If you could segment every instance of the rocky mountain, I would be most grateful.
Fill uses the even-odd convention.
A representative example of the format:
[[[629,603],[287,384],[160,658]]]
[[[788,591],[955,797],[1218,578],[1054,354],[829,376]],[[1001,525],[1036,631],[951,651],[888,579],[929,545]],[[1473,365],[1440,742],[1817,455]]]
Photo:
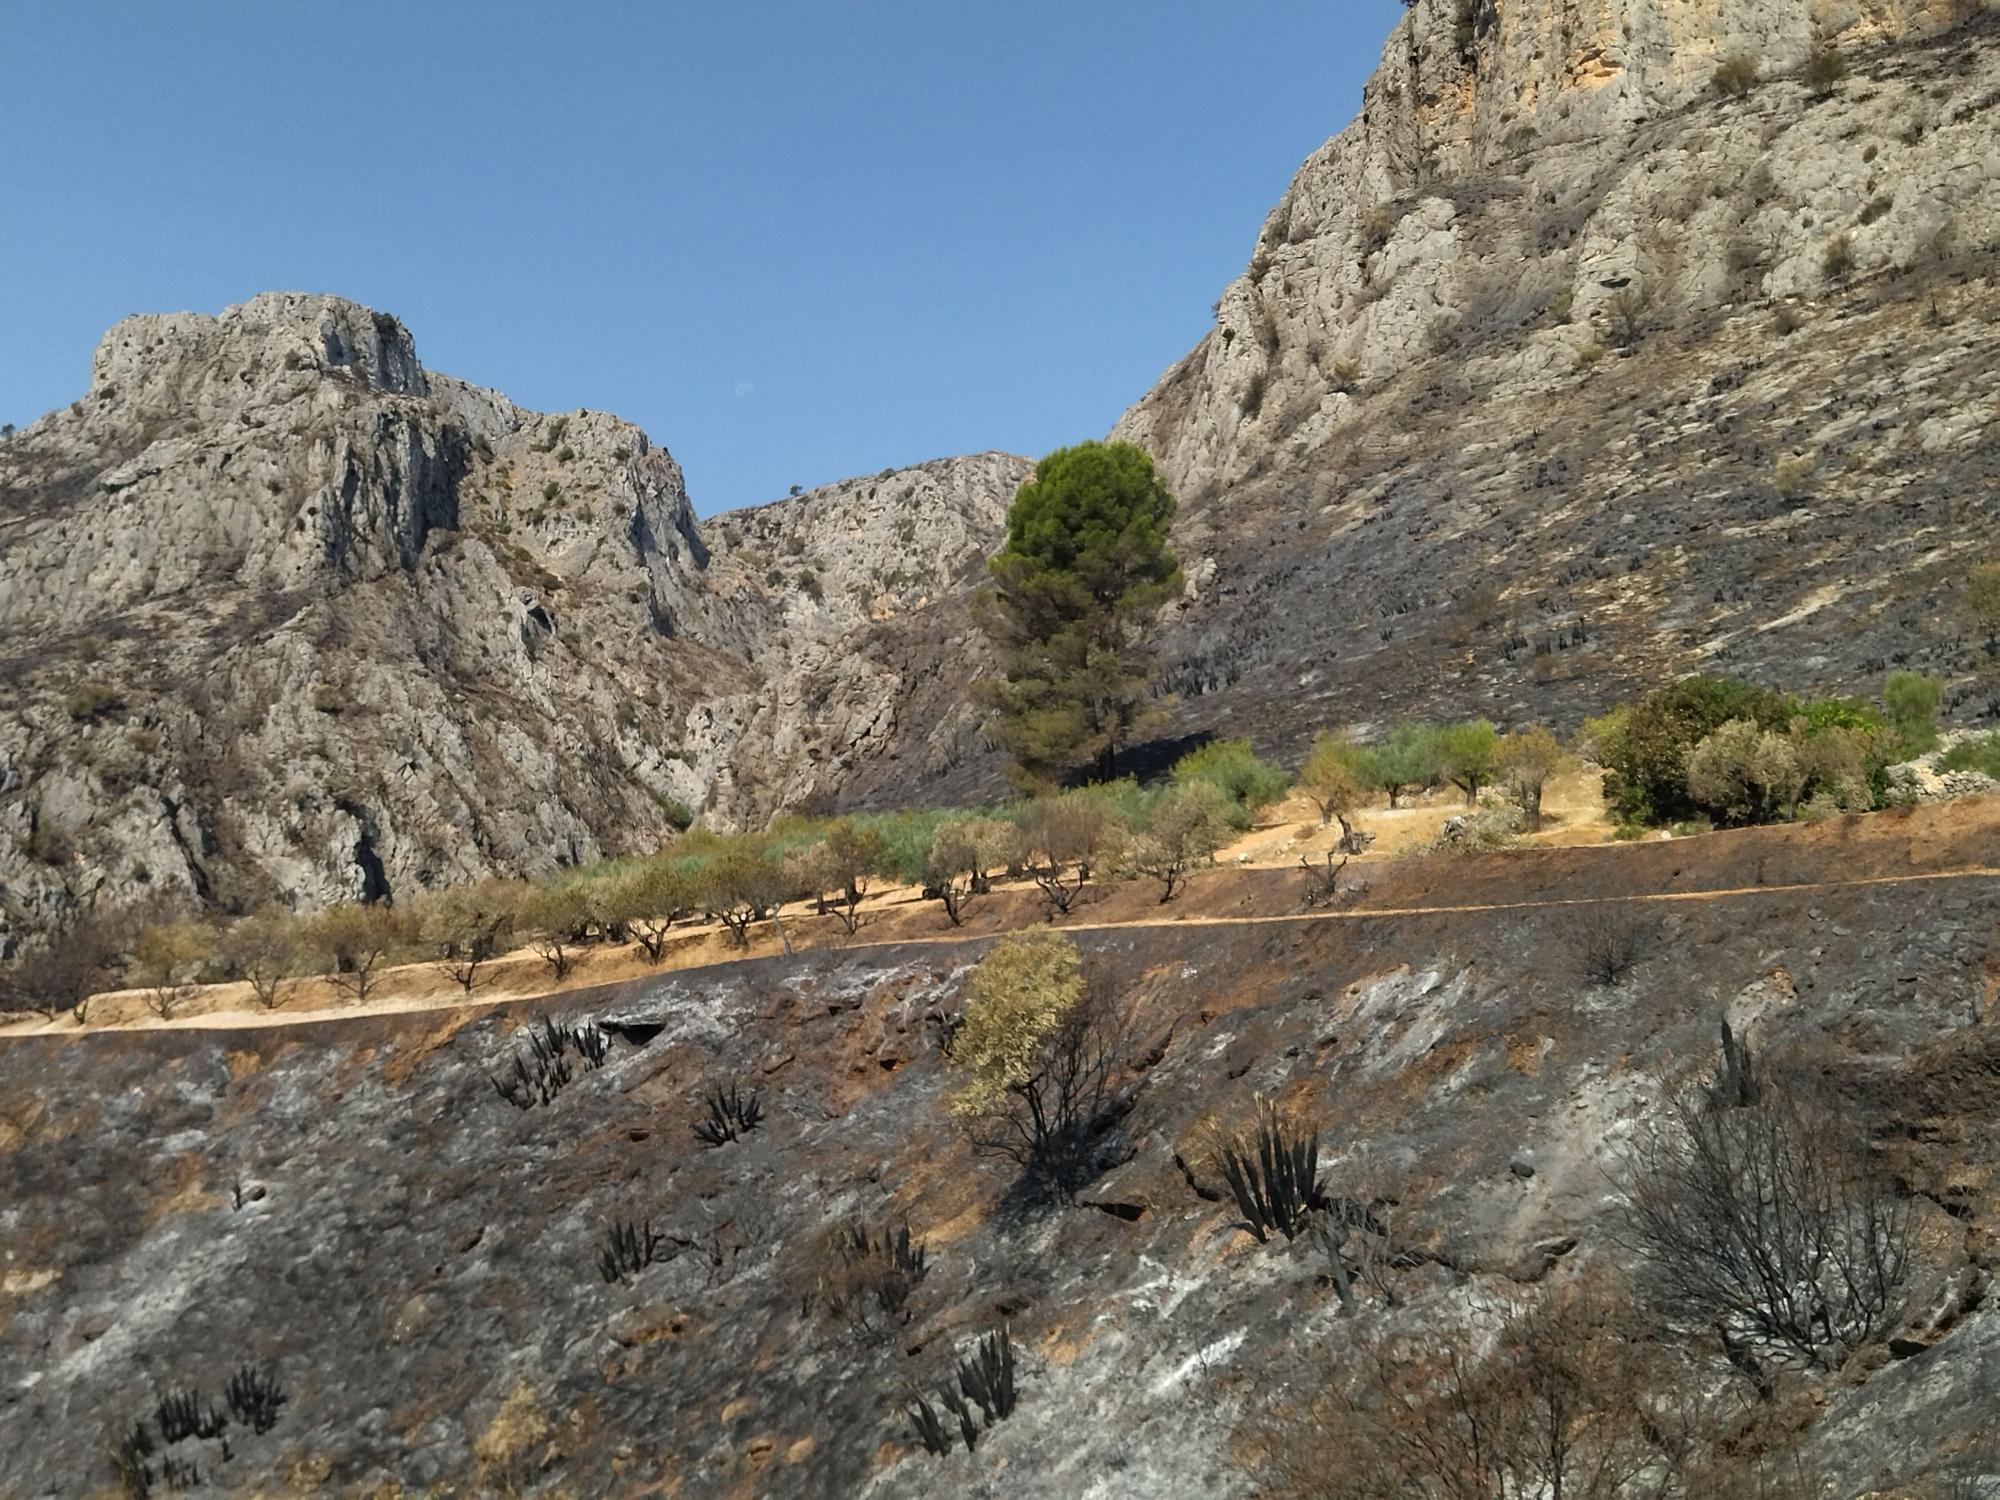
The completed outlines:
[[[1473,711],[1570,727],[1626,691],[1701,668],[1812,688],[1870,689],[1891,663],[1939,672],[1960,720],[1998,712],[1989,663],[1952,607],[1968,564],[1989,552],[2000,435],[2000,367],[1989,356],[2000,300],[2000,14],[1955,0],[1749,0],[1720,7],[1675,0],[1415,0],[1392,32],[1358,118],[1306,161],[1217,305],[1217,325],[1116,427],[1156,454],[1183,500],[1175,537],[1190,583],[1160,630],[1177,734],[1224,727],[1291,754],[1321,726]],[[963,688],[985,660],[965,606],[1026,462],[992,453],[849,481],[700,524],[669,454],[606,413],[537,414],[424,368],[396,320],[328,297],[262,296],[224,315],[129,319],[104,339],[85,398],[0,444],[0,622],[11,694],[0,708],[0,886],[15,924],[42,925],[68,904],[187,889],[233,907],[273,894],[311,903],[649,847],[687,813],[752,824],[787,806],[978,799],[1001,787]]]
[[[421,366],[410,333],[393,318],[329,297],[264,295],[220,315],[130,318],[102,340],[86,397],[0,444],[0,612],[10,696],[0,711],[0,880],[11,922],[33,928],[73,901],[120,903],[180,891],[235,908],[273,897],[310,905],[653,848],[692,812],[728,824],[825,794],[875,753],[952,755],[897,719],[915,670],[909,619],[938,609],[977,563],[1027,465],[999,454],[954,460],[807,493],[769,511],[697,523],[675,461],[631,424],[597,411],[544,416]]]

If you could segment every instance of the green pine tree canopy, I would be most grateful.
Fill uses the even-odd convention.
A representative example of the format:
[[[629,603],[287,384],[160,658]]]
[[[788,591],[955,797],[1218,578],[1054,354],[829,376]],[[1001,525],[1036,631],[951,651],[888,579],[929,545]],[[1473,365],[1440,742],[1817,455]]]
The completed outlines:
[[[1014,758],[1022,781],[1046,785],[1093,763],[1107,777],[1118,749],[1157,716],[1154,657],[1146,626],[1183,583],[1179,566],[1166,543],[1176,504],[1146,453],[1131,444],[1086,442],[1045,456],[1009,508],[1007,544],[988,564],[995,584],[981,599],[981,621],[1001,650],[1001,677],[978,684],[982,698],[994,712],[993,733]]]

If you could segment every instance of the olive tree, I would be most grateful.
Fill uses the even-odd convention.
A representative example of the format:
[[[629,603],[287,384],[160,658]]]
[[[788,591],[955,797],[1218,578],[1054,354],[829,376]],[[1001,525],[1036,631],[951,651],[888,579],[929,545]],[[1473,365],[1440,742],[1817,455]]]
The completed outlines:
[[[1180,890],[1193,866],[1210,860],[1232,835],[1229,799],[1221,789],[1207,781],[1189,781],[1166,789],[1153,806],[1146,828],[1130,841],[1125,857],[1133,872],[1161,882],[1161,904],[1169,903]]]
[[[1073,940],[1045,930],[1011,935],[1000,940],[972,972],[962,1019],[956,1028],[947,1065],[963,1080],[949,1097],[948,1109],[964,1126],[975,1148],[1011,1161],[1022,1170],[1024,1185],[1037,1194],[1066,1200],[1098,1173],[1102,1160],[1102,1137],[1113,1105],[1113,1072],[1122,1040],[1122,1021],[1104,989],[1088,980]]]

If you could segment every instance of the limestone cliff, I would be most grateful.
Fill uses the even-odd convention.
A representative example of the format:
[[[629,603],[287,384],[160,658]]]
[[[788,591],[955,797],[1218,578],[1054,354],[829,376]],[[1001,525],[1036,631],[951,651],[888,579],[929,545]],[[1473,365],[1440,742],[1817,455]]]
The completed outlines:
[[[307,906],[657,847],[686,809],[727,826],[830,791],[861,762],[927,727],[897,715],[906,686],[890,621],[925,609],[979,555],[1025,466],[993,454],[816,492],[782,506],[791,574],[757,566],[745,540],[769,521],[725,521],[723,556],[712,558],[672,457],[631,424],[597,411],[545,416],[421,367],[410,333],[392,317],[329,297],[273,294],[211,316],[127,319],[102,340],[86,397],[0,444],[0,623],[12,693],[0,710],[0,902],[15,930],[56,922],[71,903],[120,904],[177,891],[236,908],[267,898]]]
[[[1117,434],[1150,446],[1186,495],[1207,498],[1273,460],[1320,445],[1354,418],[1371,390],[1413,365],[1445,355],[1524,398],[1571,375],[1584,348],[1626,338],[1640,326],[1677,326],[1749,302],[1819,292],[1832,242],[1844,236],[1855,273],[1910,267],[1984,245],[2000,227],[2000,166],[1989,99],[1995,67],[1976,4],[1901,0],[1416,0],[1392,33],[1357,118],[1309,158],[1264,223],[1247,270],[1219,298],[1216,328],[1120,421]],[[1713,75],[1729,59],[1754,62],[1759,79],[1742,98],[1718,98]],[[1831,48],[1848,76],[1814,88],[1796,76],[1820,48]],[[1919,44],[1962,28],[1959,45],[1926,49]]]

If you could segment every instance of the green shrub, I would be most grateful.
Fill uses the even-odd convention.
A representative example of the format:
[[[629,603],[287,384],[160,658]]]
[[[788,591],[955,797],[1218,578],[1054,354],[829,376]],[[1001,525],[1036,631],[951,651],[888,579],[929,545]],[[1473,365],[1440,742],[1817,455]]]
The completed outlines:
[[[1215,785],[1229,799],[1231,825],[1241,831],[1251,826],[1255,811],[1281,798],[1290,783],[1284,770],[1261,760],[1252,752],[1249,740],[1214,740],[1176,761],[1170,774],[1176,784],[1205,780]]]
[[[1944,685],[1940,680],[1918,672],[1900,670],[1890,672],[1883,681],[1882,700],[1890,723],[1899,738],[1901,752],[1906,755],[1922,754],[1934,746],[1937,739],[1937,716]]]
[[[1805,788],[1806,776],[1794,740],[1783,732],[1762,727],[1750,718],[1729,721],[1704,738],[1689,752],[1685,782],[1691,799],[1723,823],[1763,823],[1791,813]]]
[[[1961,742],[1952,748],[1939,760],[1940,767],[1946,771],[1975,772],[2000,780],[2000,732]]]
[[[694,813],[683,803],[663,793],[655,791],[652,795],[654,801],[666,817],[669,824],[678,832],[685,832],[694,822]]]
[[[1828,244],[1822,257],[1822,271],[1828,281],[1836,283],[1845,282],[1855,269],[1856,261],[1850,238],[1844,233],[1835,236]]]

